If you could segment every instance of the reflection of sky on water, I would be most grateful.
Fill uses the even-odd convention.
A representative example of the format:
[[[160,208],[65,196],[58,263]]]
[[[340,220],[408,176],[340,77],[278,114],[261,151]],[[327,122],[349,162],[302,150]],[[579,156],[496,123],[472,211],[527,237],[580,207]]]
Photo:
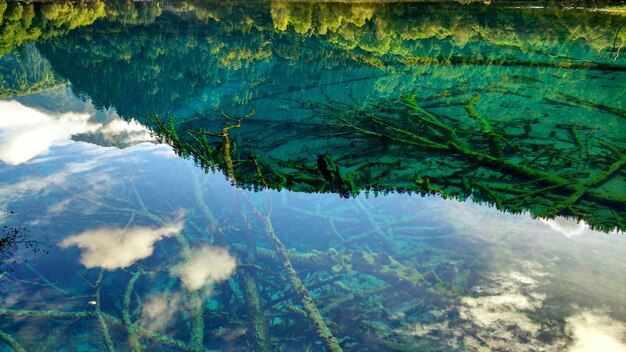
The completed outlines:
[[[137,142],[150,139],[145,129],[135,122],[128,123],[120,119],[114,119],[105,123],[89,121],[94,117],[88,113],[70,113],[53,114],[28,107],[16,101],[0,101],[0,110],[2,114],[0,121],[0,161],[10,165],[20,164],[47,153],[52,146],[69,140],[74,135],[90,133],[96,133],[113,138],[123,138],[127,143]]]
[[[88,122],[89,115],[69,113],[60,115],[56,118],[31,108],[26,107],[15,101],[6,102],[1,101],[0,108],[4,117],[0,121],[0,127],[3,131],[0,151],[0,160],[11,165],[21,164],[41,154],[45,154],[54,143],[68,140],[74,134],[93,131],[98,127]]]
[[[545,221],[533,220],[523,215],[500,214],[497,210],[468,203],[446,201],[441,204],[447,220],[455,225],[461,234],[484,241],[487,265],[491,269],[480,274],[485,280],[472,288],[469,295],[462,298],[458,310],[459,316],[473,326],[482,329],[473,336],[463,336],[463,342],[477,350],[488,350],[493,349],[522,351],[541,350],[596,351],[625,351],[624,334],[626,330],[623,312],[623,299],[626,295],[626,285],[621,276],[626,265],[620,260],[626,248],[623,238],[613,234],[603,234],[584,228],[579,230],[576,222],[565,219],[550,220],[546,227]],[[546,340],[543,334],[545,329],[550,329],[549,311],[556,307],[566,310],[564,330],[573,341],[573,345],[568,344],[568,339]],[[409,334],[436,338],[443,332],[457,337],[463,332],[449,326],[445,321],[433,324],[419,324],[412,330],[403,331]],[[594,302],[595,308],[578,306],[582,302]],[[571,237],[574,233],[582,236]]]
[[[223,248],[207,246],[200,246],[202,247],[192,249],[188,261],[177,264],[171,268],[170,273],[175,276],[179,277],[183,285],[189,290],[197,290],[211,284],[224,281],[230,278],[234,271],[236,266],[236,260]]]
[[[127,267],[133,264],[138,260],[146,258],[152,255],[154,248],[154,243],[165,237],[170,237],[182,230],[183,225],[181,221],[158,228],[148,227],[114,228],[104,227],[86,231],[66,238],[58,244],[61,248],[66,248],[77,245],[82,251],[80,262],[87,268],[99,267],[110,270]]]
[[[185,316],[185,294],[197,291],[204,297],[211,297],[213,288],[226,283],[237,271],[238,259],[224,247],[197,243],[189,233],[188,222],[199,214],[189,182],[190,176],[201,178],[204,194],[217,214],[222,216],[235,207],[234,200],[248,192],[232,188],[221,174],[205,174],[190,162],[174,157],[169,147],[145,143],[122,149],[69,141],[72,134],[105,127],[88,122],[88,116],[79,114],[51,117],[14,102],[0,102],[3,111],[11,111],[11,120],[2,119],[2,163],[0,167],[0,206],[14,210],[35,235],[45,233],[52,243],[51,254],[29,259],[29,265],[17,265],[15,273],[4,276],[0,308],[82,310],[91,298],[59,303],[60,291],[81,295],[89,289],[74,273],[94,279],[92,267],[110,270],[111,282],[103,281],[104,290],[114,288],[116,278],[130,267],[154,267],[166,274],[160,287],[146,288],[142,311],[137,313],[138,325],[152,330],[167,331]],[[621,235],[598,233],[563,219],[545,222],[522,215],[503,214],[494,209],[467,202],[395,195],[344,200],[333,194],[299,194],[287,192],[271,192],[277,232],[296,251],[325,250],[326,221],[336,213],[349,214],[362,224],[374,221],[383,231],[393,233],[413,247],[434,249],[445,261],[447,253],[460,253],[466,250],[481,264],[454,263],[456,270],[482,268],[475,283],[456,297],[456,304],[430,311],[431,322],[416,322],[416,317],[396,313],[393,319],[400,319],[399,328],[388,327],[389,333],[438,340],[452,348],[520,350],[626,351],[624,303],[626,284],[624,280],[626,243]],[[49,328],[44,324],[21,318],[14,334],[19,339],[31,340],[33,331]],[[167,220],[161,223],[144,219],[133,221],[132,210],[139,205]],[[192,245],[177,256],[171,249],[180,234],[187,236]],[[428,238],[428,226],[450,227],[449,234],[440,238]],[[16,289],[16,282],[41,282],[43,276],[57,278],[54,283]],[[426,229],[413,234],[402,229],[397,220]],[[376,251],[375,243],[359,243],[355,244]],[[360,211],[362,207],[369,209],[373,217],[367,219]],[[254,202],[264,202],[261,194],[251,193]],[[545,330],[550,330],[558,338],[546,338]],[[236,338],[243,331],[224,333]],[[114,209],[129,209],[128,213],[119,213]]]

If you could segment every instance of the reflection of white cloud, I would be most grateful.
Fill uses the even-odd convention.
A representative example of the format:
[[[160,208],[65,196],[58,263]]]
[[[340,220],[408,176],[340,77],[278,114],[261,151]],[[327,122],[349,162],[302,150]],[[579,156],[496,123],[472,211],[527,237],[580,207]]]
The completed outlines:
[[[180,278],[186,288],[190,290],[196,290],[211,284],[227,280],[233,273],[236,267],[236,261],[234,257],[229,254],[227,250],[218,247],[205,246],[192,250],[189,261],[174,266],[170,271],[171,274]]]
[[[140,124],[136,121],[131,119],[130,123],[120,119],[114,119],[102,127],[101,132],[107,135],[115,135],[125,133],[137,133],[142,135],[149,139],[149,134],[147,130]]]
[[[25,106],[15,101],[0,101],[0,111],[2,111],[2,119],[0,119],[0,160],[11,165],[16,165],[27,161],[38,155],[45,154],[52,145],[56,142],[67,140],[74,134],[94,131],[98,128],[97,124],[88,123],[89,114],[68,113],[57,116],[50,116],[44,113]]]
[[[18,180],[12,184],[2,185],[0,188],[0,198],[13,201],[17,200],[37,194],[47,194],[56,186],[60,185],[65,186],[71,184],[69,180],[71,176],[82,172],[89,165],[95,165],[91,160],[84,163],[68,163],[62,168],[49,175],[39,175],[32,173],[25,178]]]
[[[543,307],[547,297],[544,293],[538,292],[539,280],[546,275],[538,270],[536,265],[526,263],[518,268],[525,270],[508,272],[493,275],[490,279],[482,285],[472,287],[473,295],[462,298],[458,306],[450,309],[457,311],[461,320],[460,324],[444,319],[450,314],[430,313],[435,317],[442,317],[443,321],[426,324],[418,324],[406,329],[396,330],[396,333],[418,337],[445,341],[450,348],[477,351],[505,350],[510,351],[535,351],[562,350],[568,343],[568,339],[555,339],[550,342],[543,341],[540,337],[544,327],[541,323],[533,318]]]
[[[27,164],[10,167],[0,161],[0,209],[17,209],[17,204],[28,204],[29,214],[37,214],[36,218],[27,219],[29,226],[54,222],[53,218],[61,215],[67,211],[85,215],[95,214],[101,210],[101,205],[107,203],[116,192],[116,188],[127,182],[128,169],[126,165],[146,170],[145,165],[161,165],[162,158],[168,158],[171,164],[183,169],[192,166],[189,162],[176,157],[170,146],[163,144],[141,143],[122,149],[110,147],[101,147],[93,144],[81,143],[65,143],[53,146],[49,154],[32,160]],[[54,203],[39,201],[35,198],[50,195],[55,199]],[[20,210],[23,220],[26,213]],[[7,214],[0,213],[0,219]]]
[[[0,110],[2,114],[0,121],[0,160],[11,165],[17,165],[28,161],[37,156],[47,153],[51,146],[70,139],[73,135],[96,133],[115,145],[128,145],[143,141],[149,141],[154,140],[145,128],[135,121],[127,122],[118,117],[109,121],[105,124],[90,122],[92,114],[88,113],[66,113],[58,115],[49,114],[23,105],[15,101],[0,101]]]
[[[567,327],[571,330],[574,340],[574,344],[569,351],[572,352],[594,352],[599,351],[626,352],[626,342],[623,340],[626,335],[626,325],[609,317],[606,313],[595,311],[582,311],[578,314],[566,319],[567,323]]]
[[[107,161],[119,156],[124,151],[108,148],[117,152],[110,156],[103,156],[93,153],[80,153],[84,151],[91,151],[103,148],[83,143],[74,143],[54,148],[64,150],[72,157],[76,155],[85,155],[88,160],[83,162],[68,162],[64,160],[65,156],[39,158],[31,163],[43,163],[47,167],[31,168],[31,165],[8,168],[10,171],[23,170],[27,172],[19,172],[16,178],[11,171],[0,175],[4,182],[0,182],[0,204],[5,204],[4,207],[10,207],[14,204],[24,201],[34,203],[29,207],[32,214],[38,215],[29,221],[29,225],[42,224],[47,223],[52,217],[61,215],[65,211],[73,208],[83,214],[95,213],[99,207],[100,200],[106,197],[109,192],[114,186],[123,182],[119,177],[115,178],[109,170],[110,166]],[[46,196],[54,193],[55,203],[33,201],[33,196]],[[133,161],[133,158],[127,157],[124,161]],[[82,202],[81,198],[90,200]],[[0,167],[0,171],[7,171],[1,167]],[[45,170],[48,174],[38,170]],[[41,209],[44,205],[48,209]]]
[[[175,315],[181,310],[181,293],[163,293],[165,294],[152,296],[143,306],[142,314],[140,320],[140,325],[152,331],[164,331],[174,320]]]
[[[439,331],[443,331],[449,329],[448,322],[441,322],[439,323],[425,324],[419,323],[410,329],[404,330],[396,330],[395,332],[399,334],[403,334],[411,336],[421,337],[425,337],[430,334],[435,334],[439,332]]]
[[[100,267],[107,269],[114,269],[128,267],[138,260],[149,257],[153,252],[155,242],[165,237],[171,236],[181,231],[183,226],[182,220],[179,222],[159,228],[139,227],[134,227],[124,230],[119,228],[107,227],[93,230],[89,230],[77,235],[66,238],[60,244],[61,247],[66,248],[70,246],[77,246],[83,250],[80,261],[86,268]]]
[[[399,334],[444,341],[451,347],[472,351],[549,351],[592,352],[599,351],[626,352],[626,323],[609,317],[606,311],[581,309],[574,307],[574,313],[565,319],[565,325],[560,321],[548,319],[541,312],[546,306],[548,296],[539,289],[549,277],[535,266],[521,265],[525,272],[511,272],[492,275],[487,283],[472,288],[473,295],[464,297],[456,308],[449,308],[456,311],[463,322],[459,324],[449,320],[426,324],[419,323],[408,328],[395,330]]]
[[[624,288],[623,272],[626,268],[623,259],[626,242],[613,236],[606,236],[592,230],[584,223],[561,218],[543,223],[530,218],[527,214],[517,215],[499,213],[495,208],[482,207],[477,204],[432,200],[429,208],[422,213],[439,218],[442,222],[453,225],[460,239],[476,245],[475,252],[484,253],[484,267],[478,271],[482,278],[456,306],[445,308],[447,314],[426,318],[412,317],[421,321],[399,328],[395,333],[413,336],[417,339],[437,340],[453,349],[469,351],[626,351],[626,323],[623,312]],[[610,321],[605,312],[604,319],[586,316],[574,304],[592,305],[600,301],[615,313]],[[594,311],[592,306],[585,309]]]
[[[102,134],[107,139],[112,142],[116,141],[113,145],[128,145],[148,141],[154,141],[154,139],[146,128],[136,121],[132,120],[127,122],[119,117],[108,122],[103,126],[97,132]]]
[[[462,306],[460,310],[460,318],[471,321],[476,325],[482,328],[488,328],[496,326],[508,326],[516,328],[516,334],[521,334],[533,336],[539,331],[539,325],[530,320],[528,316],[524,313],[524,310],[534,310],[541,305],[541,301],[536,300],[532,300],[528,297],[520,294],[504,294],[494,296],[487,296],[475,298],[471,297],[464,297],[462,300]],[[502,341],[487,341],[492,348],[498,346]],[[498,340],[505,337],[498,333]],[[502,333],[507,334],[504,330]]]
[[[541,221],[547,224],[553,230],[561,233],[568,238],[582,234],[583,231],[588,228],[587,224],[583,221],[579,221],[562,217],[556,217],[553,219],[541,219]]]
[[[464,336],[463,343],[472,350],[549,351],[566,351],[571,342],[571,338],[557,329],[550,328],[561,323],[554,321],[546,322],[541,310],[544,309],[548,295],[538,289],[551,277],[535,263],[525,262],[518,267],[524,271],[513,271],[492,276],[489,284],[482,287],[474,287],[473,291],[478,295],[463,298],[458,310],[460,318],[471,324],[474,334]],[[546,340],[545,336],[551,336],[550,340]]]
[[[62,200],[48,207],[47,215],[51,216],[55,216],[60,214],[64,212],[69,206],[71,202],[71,198],[67,198],[67,199]]]
[[[527,313],[541,308],[546,296],[541,294],[528,294],[531,290],[537,287],[536,280],[527,273],[512,272],[495,276],[492,283],[486,287],[476,287],[474,291],[481,295],[474,297],[464,297],[459,308],[459,316],[464,320],[470,322],[481,330],[476,334],[490,349],[533,350],[530,346],[539,342],[537,338],[542,326],[530,318]],[[471,346],[477,345],[473,337],[465,337],[465,343]],[[526,347],[515,345],[514,341],[518,341],[520,336],[524,337]]]
[[[509,277],[515,281],[519,282],[519,283],[527,285],[531,285],[536,284],[536,280],[532,278],[527,275],[514,271],[509,273]]]

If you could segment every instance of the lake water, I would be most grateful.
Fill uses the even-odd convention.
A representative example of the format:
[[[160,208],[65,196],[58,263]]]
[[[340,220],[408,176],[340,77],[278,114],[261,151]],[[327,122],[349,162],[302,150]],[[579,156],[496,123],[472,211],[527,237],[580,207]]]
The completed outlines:
[[[626,4],[619,3],[473,2],[352,3],[308,2],[148,2],[28,3],[0,1],[0,259],[0,351],[626,351],[626,83],[626,62],[621,50],[626,41]]]

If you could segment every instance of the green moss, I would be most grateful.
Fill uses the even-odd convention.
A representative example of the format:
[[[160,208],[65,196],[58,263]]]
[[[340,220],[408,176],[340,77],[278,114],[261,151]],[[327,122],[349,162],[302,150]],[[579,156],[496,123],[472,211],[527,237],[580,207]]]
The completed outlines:
[[[4,20],[4,14],[8,6],[6,0],[0,0],[0,24],[1,26]]]

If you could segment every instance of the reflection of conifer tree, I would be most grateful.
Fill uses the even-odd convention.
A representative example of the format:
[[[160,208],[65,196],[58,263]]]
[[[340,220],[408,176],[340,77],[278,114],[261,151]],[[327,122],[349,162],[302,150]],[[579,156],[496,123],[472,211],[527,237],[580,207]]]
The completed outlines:
[[[242,92],[232,92],[229,100],[244,103],[251,97],[247,92],[251,83],[260,78],[255,70],[264,71],[262,66],[252,64],[271,60],[272,50],[257,25],[243,28],[238,18],[233,18],[226,23],[210,21],[206,23],[185,20],[168,14],[158,18],[156,23],[142,26],[123,25],[112,33],[110,28],[118,26],[117,21],[99,23],[72,33],[61,39],[40,46],[59,74],[71,80],[74,88],[81,93],[89,95],[97,107],[115,106],[120,115],[128,117],[143,117],[147,110],[164,114],[175,110],[188,102],[210,107],[220,105],[220,97],[206,92],[209,87],[218,87],[226,82],[241,80]],[[70,63],[69,57],[77,58],[78,62]]]
[[[24,45],[14,52],[0,57],[0,98],[5,98],[33,94],[41,91],[45,91],[59,87],[66,84],[52,69],[50,65],[47,61],[38,51],[33,45]]]

